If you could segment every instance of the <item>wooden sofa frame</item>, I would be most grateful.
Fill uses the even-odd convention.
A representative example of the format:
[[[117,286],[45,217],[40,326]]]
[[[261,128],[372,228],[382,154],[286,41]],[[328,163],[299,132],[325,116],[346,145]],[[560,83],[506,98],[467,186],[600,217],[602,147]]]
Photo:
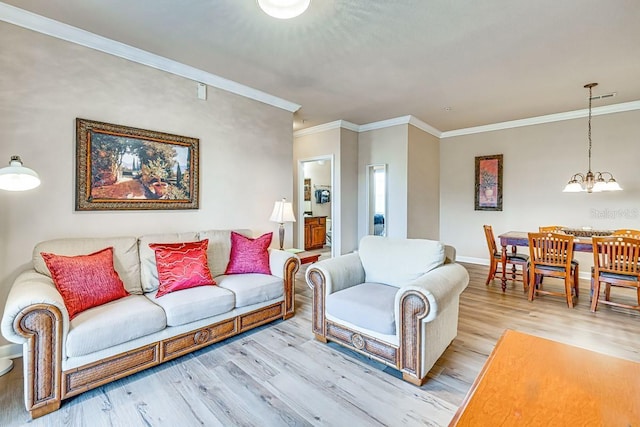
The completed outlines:
[[[27,349],[24,360],[27,390],[25,390],[27,409],[33,419],[58,410],[63,400],[100,386],[194,351],[277,319],[290,319],[294,314],[295,276],[300,264],[298,258],[291,258],[284,265],[284,300],[280,302],[166,339],[157,341],[144,346],[66,371],[62,371],[62,331],[63,315],[58,308],[50,304],[36,304],[26,307],[14,320],[14,330],[26,339]]]

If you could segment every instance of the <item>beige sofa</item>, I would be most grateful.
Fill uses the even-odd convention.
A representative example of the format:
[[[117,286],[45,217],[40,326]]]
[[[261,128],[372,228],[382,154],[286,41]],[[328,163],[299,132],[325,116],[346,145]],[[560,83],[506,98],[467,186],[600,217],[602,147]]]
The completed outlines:
[[[469,275],[465,268],[455,262],[455,250],[436,241],[417,239],[394,239],[376,236],[366,236],[361,241],[357,252],[315,263],[306,271],[306,281],[313,291],[312,328],[317,340],[324,342],[330,340],[352,349],[399,370],[405,380],[416,385],[422,385],[434,364],[457,335],[459,296],[469,283]]]
[[[294,315],[294,278],[299,266],[299,259],[289,252],[269,249],[269,262],[272,275],[262,274],[224,275],[231,251],[230,230],[211,230],[199,232],[151,235],[136,237],[61,239],[38,243],[33,252],[33,268],[19,275],[10,291],[1,324],[3,336],[10,341],[23,344],[25,405],[33,418],[59,409],[62,400],[277,319],[286,319]],[[53,282],[40,252],[46,252],[69,256],[92,253],[107,247],[114,247],[114,266],[130,295],[80,313],[71,320],[61,296]],[[218,286],[203,286],[174,292],[155,299],[158,283],[154,252],[149,248],[149,243],[169,243],[194,241],[209,239],[207,254],[209,267]],[[247,230],[233,230],[248,236],[252,234]]]

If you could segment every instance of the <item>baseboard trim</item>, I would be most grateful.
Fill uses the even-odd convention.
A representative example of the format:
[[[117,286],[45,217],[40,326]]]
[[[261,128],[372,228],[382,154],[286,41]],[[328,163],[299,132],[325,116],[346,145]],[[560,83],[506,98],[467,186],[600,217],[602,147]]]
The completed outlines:
[[[0,358],[8,358],[13,359],[17,358],[22,357],[22,345],[18,344],[7,344],[0,347]]]
[[[455,261],[473,264],[489,266],[489,261],[488,259],[472,257],[457,256]],[[579,274],[579,278],[583,280],[591,280],[591,275],[589,271],[581,271]]]

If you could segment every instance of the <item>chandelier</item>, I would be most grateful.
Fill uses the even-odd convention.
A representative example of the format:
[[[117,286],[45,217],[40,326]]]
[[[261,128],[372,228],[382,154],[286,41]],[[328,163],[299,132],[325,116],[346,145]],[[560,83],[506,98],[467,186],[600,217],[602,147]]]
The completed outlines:
[[[305,12],[309,5],[311,0],[257,0],[257,3],[264,12],[273,17],[280,19],[288,19],[296,17]]]
[[[585,191],[589,193],[607,191],[620,191],[622,189],[610,172],[591,172],[591,165],[592,140],[591,131],[592,103],[592,89],[599,83],[590,83],[583,86],[589,89],[589,103],[588,126],[588,169],[587,174],[577,173],[572,176],[562,192],[583,192]]]

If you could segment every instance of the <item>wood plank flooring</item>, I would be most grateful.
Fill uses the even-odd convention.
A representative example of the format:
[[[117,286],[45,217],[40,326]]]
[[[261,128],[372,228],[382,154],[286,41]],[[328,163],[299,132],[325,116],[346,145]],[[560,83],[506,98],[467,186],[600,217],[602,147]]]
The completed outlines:
[[[528,303],[520,283],[510,284],[503,294],[498,279],[488,287],[484,285],[488,267],[465,264],[472,281],[461,297],[459,335],[431,371],[429,379],[423,387],[418,388],[402,381],[397,371],[333,344],[323,344],[314,340],[310,325],[311,294],[300,271],[296,285],[296,316],[286,321],[279,321],[135,375],[98,388],[64,402],[59,411],[30,422],[23,405],[22,364],[20,358],[11,372],[0,378],[0,426],[32,425],[37,426],[403,426],[439,426],[448,424],[503,331],[509,328],[608,354],[640,362],[640,312],[603,306],[595,315],[589,312],[588,282],[581,282],[581,297],[576,308],[570,310],[562,298],[545,296]],[[545,287],[560,287],[560,283],[545,279]],[[633,293],[622,297],[632,301]]]

